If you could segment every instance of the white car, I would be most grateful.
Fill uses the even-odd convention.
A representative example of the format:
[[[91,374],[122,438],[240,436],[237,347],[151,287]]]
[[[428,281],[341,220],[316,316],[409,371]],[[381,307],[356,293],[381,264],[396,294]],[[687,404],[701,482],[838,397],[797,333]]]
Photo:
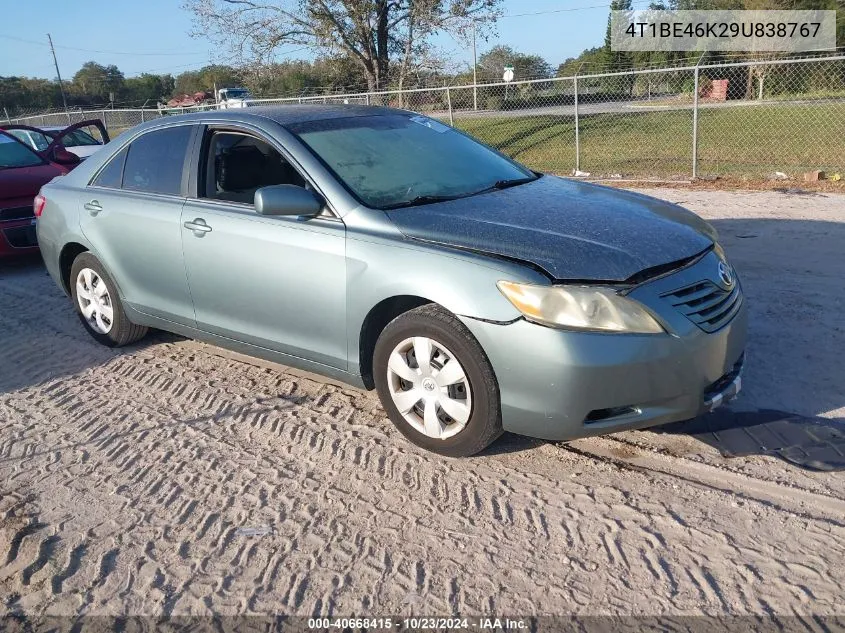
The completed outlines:
[[[62,131],[66,130],[68,126],[46,126],[36,129],[10,129],[9,133],[37,151],[44,151]],[[102,147],[103,143],[88,132],[82,129],[76,129],[63,136],[62,143],[67,150],[84,160]]]

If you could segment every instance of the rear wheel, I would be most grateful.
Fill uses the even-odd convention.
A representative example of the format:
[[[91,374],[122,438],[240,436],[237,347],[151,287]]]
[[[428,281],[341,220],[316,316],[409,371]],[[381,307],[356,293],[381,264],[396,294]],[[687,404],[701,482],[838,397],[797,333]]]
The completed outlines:
[[[376,344],[373,362],[376,387],[382,403],[394,425],[412,442],[433,452],[454,457],[468,456],[483,450],[502,433],[498,388],[492,368],[482,348],[459,319],[439,306],[429,304],[402,314],[386,326]]]
[[[92,254],[85,252],[76,257],[71,269],[70,282],[72,298],[79,317],[89,334],[102,344],[112,347],[119,347],[140,340],[146,333],[148,328],[131,323],[125,313],[115,286],[102,265]]]

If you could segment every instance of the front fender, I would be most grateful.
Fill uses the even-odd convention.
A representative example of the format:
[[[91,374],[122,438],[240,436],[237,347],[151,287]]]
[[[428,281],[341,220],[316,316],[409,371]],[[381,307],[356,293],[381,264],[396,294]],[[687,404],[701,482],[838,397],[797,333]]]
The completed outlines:
[[[373,307],[386,299],[399,296],[415,296],[438,304],[459,316],[498,322],[511,322],[521,315],[496,287],[497,281],[504,279],[529,283],[548,283],[548,279],[526,265],[435,245],[430,245],[408,240],[398,243],[386,240],[349,238],[347,242],[347,307],[348,355],[350,367],[353,371],[360,366],[360,353],[359,340],[364,322]]]

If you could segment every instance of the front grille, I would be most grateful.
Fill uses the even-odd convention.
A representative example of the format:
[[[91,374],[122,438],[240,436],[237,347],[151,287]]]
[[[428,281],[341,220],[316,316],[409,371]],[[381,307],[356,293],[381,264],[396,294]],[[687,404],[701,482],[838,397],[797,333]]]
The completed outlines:
[[[735,282],[730,290],[726,290],[709,281],[702,281],[671,292],[661,295],[705,332],[713,332],[724,326],[734,317],[741,307],[743,298],[739,282]]]
[[[7,208],[0,209],[0,221],[4,221],[24,219],[34,217],[34,212],[33,205]]]
[[[7,229],[3,230],[4,236],[10,245],[15,248],[23,248],[34,247],[38,245],[36,234],[36,230],[34,226],[26,226]]]

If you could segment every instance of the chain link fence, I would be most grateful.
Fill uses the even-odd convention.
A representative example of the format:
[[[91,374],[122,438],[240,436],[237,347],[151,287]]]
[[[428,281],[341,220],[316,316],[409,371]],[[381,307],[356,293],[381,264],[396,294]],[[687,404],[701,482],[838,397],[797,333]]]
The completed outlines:
[[[564,174],[579,172],[598,178],[673,179],[715,175],[759,179],[780,172],[793,176],[812,169],[836,173],[845,171],[845,55],[805,59],[770,59],[635,70],[622,73],[597,73],[536,80],[378,92],[320,95],[251,100],[250,105],[313,103],[379,105],[403,108],[433,116],[465,131],[536,170]],[[84,111],[43,115],[14,121],[34,125],[63,125],[98,116],[114,135],[147,120],[175,113],[216,107],[212,105],[194,108]]]

